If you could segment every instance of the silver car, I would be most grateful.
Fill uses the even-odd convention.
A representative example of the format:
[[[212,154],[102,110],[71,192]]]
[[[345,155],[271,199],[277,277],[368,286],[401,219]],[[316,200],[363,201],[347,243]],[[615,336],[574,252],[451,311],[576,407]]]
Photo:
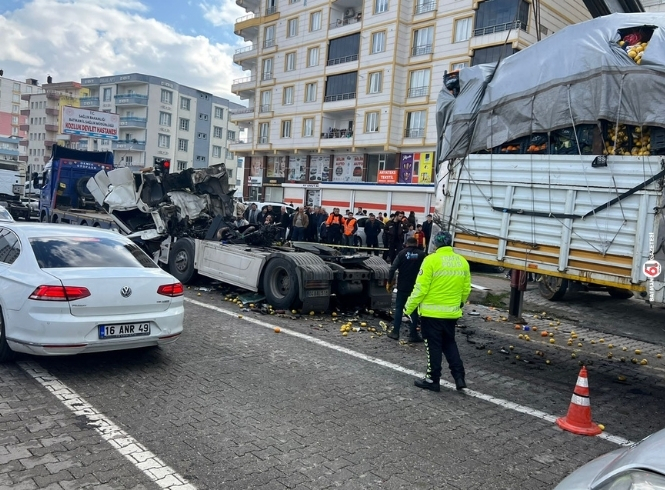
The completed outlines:
[[[665,489],[665,429],[649,436],[633,446],[615,450],[596,459],[576,470],[558,485],[554,490],[661,490]]]
[[[357,217],[358,230],[356,234],[356,246],[366,246],[367,242],[364,227],[365,223],[370,219],[367,217]],[[384,232],[382,228],[378,236],[378,246],[383,248],[383,234]],[[383,229],[383,224],[381,221],[382,227]]]

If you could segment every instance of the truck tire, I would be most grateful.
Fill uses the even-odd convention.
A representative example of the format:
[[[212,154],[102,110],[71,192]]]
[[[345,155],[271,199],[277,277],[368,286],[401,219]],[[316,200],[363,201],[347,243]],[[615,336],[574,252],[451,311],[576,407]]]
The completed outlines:
[[[265,268],[263,275],[263,292],[268,303],[277,309],[289,309],[298,299],[299,288],[295,265],[287,259],[277,257],[270,260]]]
[[[91,177],[89,176],[85,176],[87,177],[82,177],[77,180],[76,184],[76,188],[79,196],[87,198],[91,198],[93,197],[91,193],[87,188],[86,185],[88,181],[89,181]]]
[[[54,214],[51,219],[51,223],[58,223],[59,221],[59,220],[58,216]]]
[[[48,222],[48,220],[47,215],[45,211],[42,211],[40,215],[40,217],[39,221],[42,222]]]
[[[624,300],[625,300],[629,299],[633,297],[633,291],[617,288],[608,288],[608,292],[611,297],[615,299]]]
[[[185,285],[193,280],[196,275],[194,263],[195,255],[195,248],[194,241],[190,238],[181,238],[175,242],[169,253],[169,273]]]
[[[4,362],[12,360],[14,356],[13,351],[9,347],[6,340],[5,325],[2,311],[0,308],[0,362]]]
[[[568,288],[568,280],[566,279],[550,276],[541,275],[538,279],[539,293],[545,298],[551,301],[557,301],[562,300]]]

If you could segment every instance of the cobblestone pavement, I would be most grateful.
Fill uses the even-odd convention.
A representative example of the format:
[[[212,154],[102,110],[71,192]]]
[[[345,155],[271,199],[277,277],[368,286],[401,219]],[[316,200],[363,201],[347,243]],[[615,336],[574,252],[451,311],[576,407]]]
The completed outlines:
[[[356,317],[321,315],[265,315],[243,311],[216,290],[199,292],[193,288],[186,293],[189,299],[231,311],[232,316],[189,302],[186,306],[186,332],[176,344],[163,348],[64,358],[21,358],[38,363],[199,489],[298,488],[421,488],[548,489],[579,465],[618,446],[605,440],[572,435],[543,420],[449,390],[438,393],[424,392],[412,386],[412,377],[387,367],[248,322],[239,316],[257,318],[295,332],[418,371],[425,367],[423,344],[401,344],[384,336],[379,317],[363,315],[366,327],[343,338],[339,325]],[[555,344],[531,331],[531,341],[520,339],[513,325],[501,319],[505,312],[471,304],[460,323],[458,339],[470,389],[560,416],[566,413],[581,361],[588,364],[593,420],[605,424],[609,433],[635,441],[661,428],[665,413],[665,361],[657,357],[664,345],[605,334],[549,313],[543,318],[528,317],[532,326],[553,331]],[[147,488],[158,487],[110,446],[86,421],[69,411],[15,363],[0,366],[0,488]],[[648,365],[631,364],[632,357],[647,358]],[[573,347],[566,344],[574,330],[578,337]]]

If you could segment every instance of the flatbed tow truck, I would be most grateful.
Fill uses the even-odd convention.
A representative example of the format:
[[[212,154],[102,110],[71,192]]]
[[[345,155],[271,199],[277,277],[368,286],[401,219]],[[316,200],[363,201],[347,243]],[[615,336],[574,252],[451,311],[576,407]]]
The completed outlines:
[[[278,228],[272,225],[236,228],[232,221],[239,204],[231,197],[234,191],[228,187],[226,167],[222,164],[202,169],[189,169],[177,174],[160,174],[150,170],[134,174],[127,168],[99,172],[87,182],[87,187],[101,207],[113,218],[121,233],[126,234],[152,256],[155,261],[183,283],[190,283],[199,275],[265,295],[266,301],[277,309],[301,308],[304,312],[328,310],[332,296],[341,304],[386,311],[390,308],[391,296],[385,289],[390,267],[378,257],[358,254],[346,255],[330,247],[314,243],[298,243],[293,246],[275,245]]]

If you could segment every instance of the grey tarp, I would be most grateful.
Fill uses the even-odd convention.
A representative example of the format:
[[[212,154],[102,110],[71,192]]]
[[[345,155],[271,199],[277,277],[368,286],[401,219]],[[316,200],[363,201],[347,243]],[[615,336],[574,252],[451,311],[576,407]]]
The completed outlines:
[[[441,161],[494,147],[527,135],[545,132],[579,124],[593,124],[602,119],[634,125],[665,126],[665,13],[638,13],[634,14],[614,14],[567,27],[539,42],[501,61],[495,71],[496,63],[475,66],[460,70],[460,93],[456,99],[443,87],[437,101],[437,129],[439,137],[438,155]],[[617,43],[621,39],[618,30],[654,25],[653,34],[643,54],[641,65],[637,65]]]

